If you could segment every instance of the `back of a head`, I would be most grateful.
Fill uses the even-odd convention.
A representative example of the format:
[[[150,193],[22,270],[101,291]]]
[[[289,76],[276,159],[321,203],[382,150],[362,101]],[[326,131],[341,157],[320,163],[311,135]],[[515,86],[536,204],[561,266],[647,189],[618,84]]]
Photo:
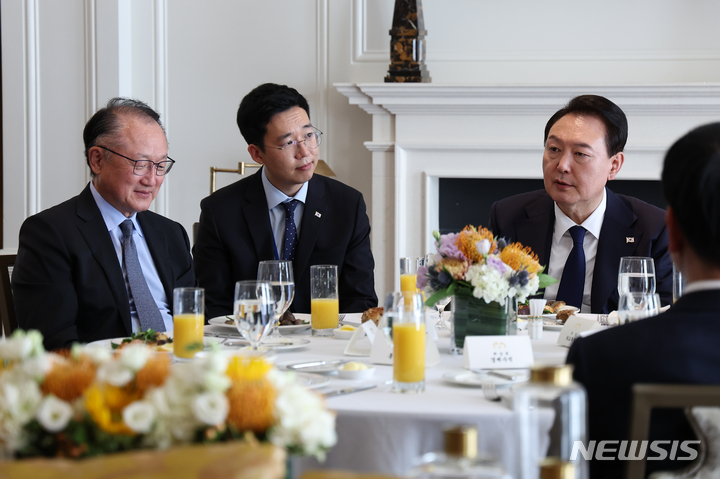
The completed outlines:
[[[678,140],[668,151],[665,157],[662,175],[662,185],[663,193],[668,204],[672,209],[683,235],[697,255],[720,268],[720,123],[712,123],[694,129]]]
[[[86,160],[89,166],[88,152],[91,147],[95,146],[100,142],[114,139],[119,133],[123,125],[123,116],[133,117],[142,119],[148,122],[155,122],[164,130],[159,114],[142,101],[125,98],[117,97],[109,100],[106,106],[97,111],[86,124],[83,133]]]
[[[295,89],[287,86],[270,83],[266,83],[257,87],[245,96],[241,102],[237,114],[237,123],[241,133],[248,145],[256,145],[264,152],[263,140],[267,130],[267,126],[274,115],[288,110],[294,107],[299,107],[306,111],[309,118],[310,116],[309,104],[306,99]]]
[[[572,99],[565,107],[557,111],[547,122],[544,133],[544,142],[546,142],[551,128],[558,120],[568,114],[585,115],[597,118],[603,122],[606,130],[606,145],[609,158],[623,151],[627,140],[628,132],[628,125],[626,116],[622,110],[616,104],[604,97],[595,95],[582,95]]]

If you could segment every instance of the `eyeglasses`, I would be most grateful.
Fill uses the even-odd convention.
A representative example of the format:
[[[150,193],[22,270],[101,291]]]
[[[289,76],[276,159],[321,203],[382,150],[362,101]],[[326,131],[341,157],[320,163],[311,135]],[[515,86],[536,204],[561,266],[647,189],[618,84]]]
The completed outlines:
[[[118,156],[122,157],[133,163],[133,173],[137,176],[146,176],[154,168],[157,176],[163,176],[169,173],[175,161],[168,156],[166,161],[156,162],[148,160],[135,160],[100,145],[94,145]]]
[[[299,148],[301,143],[310,149],[317,149],[321,142],[323,133],[319,130],[313,127],[313,131],[306,134],[304,140],[291,140],[285,143],[282,147],[268,146],[266,147],[280,150],[295,156],[298,154]]]

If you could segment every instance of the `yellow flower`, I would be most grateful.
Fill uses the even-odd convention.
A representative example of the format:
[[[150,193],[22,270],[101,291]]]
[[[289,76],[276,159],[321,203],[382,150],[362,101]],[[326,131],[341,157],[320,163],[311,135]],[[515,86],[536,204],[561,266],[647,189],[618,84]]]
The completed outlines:
[[[516,242],[505,247],[500,254],[500,259],[506,264],[516,271],[523,269],[525,269],[529,272],[531,277],[536,274],[540,269],[539,260],[537,256],[529,247],[525,247],[521,244]]]
[[[481,227],[477,229],[473,226],[467,225],[459,234],[456,243],[457,248],[465,255],[465,257],[473,263],[478,263],[482,264],[484,260],[482,256],[478,251],[476,246],[477,242],[485,239],[489,240],[491,244],[490,251],[494,251],[497,246],[492,232],[486,228]]]
[[[448,258],[444,258],[436,264],[435,267],[438,272],[442,272],[443,268],[452,276],[454,280],[462,280],[470,265],[469,261],[465,261],[458,259]]]
[[[142,394],[148,389],[152,387],[157,387],[162,385],[169,374],[170,370],[170,354],[155,354],[148,359],[144,367],[138,373],[135,381],[137,389]]]
[[[119,388],[106,384],[102,385],[94,384],[85,391],[85,408],[89,415],[99,428],[108,433],[113,434],[136,435],[122,420],[122,411],[125,407],[139,398],[138,392],[130,393],[123,388]]]
[[[233,382],[226,394],[229,400],[230,410],[228,414],[228,421],[241,431],[250,431],[261,433],[267,430],[274,422],[274,416],[273,412],[276,396],[276,392],[266,376],[272,365],[260,359],[250,359],[234,357],[231,360],[227,370],[227,375]]]
[[[83,392],[91,385],[95,377],[96,372],[96,368],[92,361],[84,355],[77,358],[56,356],[52,367],[46,376],[41,386],[41,390],[45,395],[52,394],[61,399],[67,402],[71,402],[82,396]]]

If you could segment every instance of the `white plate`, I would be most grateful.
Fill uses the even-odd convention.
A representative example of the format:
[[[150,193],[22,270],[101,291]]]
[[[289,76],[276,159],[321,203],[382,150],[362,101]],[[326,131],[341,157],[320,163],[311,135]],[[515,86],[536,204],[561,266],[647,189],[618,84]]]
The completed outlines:
[[[307,367],[295,370],[293,369],[289,369],[289,366],[296,364],[302,363],[313,362],[313,360],[303,361],[294,360],[278,364],[278,368],[289,371],[302,372],[317,374],[331,375],[336,373],[339,368],[343,367],[345,363],[339,363],[316,366]],[[321,362],[321,359],[316,360]],[[350,360],[346,360],[347,363]]]
[[[529,380],[529,374],[526,370],[520,371],[513,371],[511,372],[519,377],[513,381],[483,373],[477,373],[464,369],[445,373],[443,376],[444,381],[452,384],[471,387],[482,387],[482,383],[493,383],[497,387],[508,387]]]
[[[296,372],[296,377],[300,383],[309,389],[315,389],[324,386],[330,382],[330,378],[320,375],[300,372]]]
[[[557,323],[556,320],[544,320],[543,323],[543,330],[556,331],[561,331],[564,325],[564,324]]]
[[[120,345],[124,339],[130,339],[121,337],[122,338],[115,338],[95,341],[87,344],[87,346],[98,347],[104,347],[112,349],[113,344]],[[219,344],[219,342],[216,338],[208,337],[203,337],[204,350],[207,350],[210,346],[212,341]],[[168,332],[170,333],[165,333],[170,337],[172,337],[172,332]],[[166,352],[173,352],[171,351],[163,351]]]
[[[275,350],[288,350],[300,348],[304,347],[311,343],[311,341],[307,339],[299,337],[285,337],[280,339],[266,338],[261,341],[261,347],[264,347]]]
[[[260,358],[269,363],[274,363],[277,358],[277,352],[268,349],[262,350],[262,348],[254,353],[249,347],[243,347],[239,349],[221,349],[219,353],[229,358],[235,356],[243,358],[249,358],[253,357]],[[201,358],[209,355],[210,351],[204,350],[206,351],[199,352],[194,356],[197,358]]]
[[[279,326],[279,331],[282,333],[292,333],[310,329],[310,315],[308,314],[296,313],[295,318],[302,320],[306,324],[294,325],[283,325]],[[226,327],[238,335],[240,335],[235,325],[225,323],[226,320],[232,318],[229,316],[222,316],[213,318],[207,321],[210,325]]]

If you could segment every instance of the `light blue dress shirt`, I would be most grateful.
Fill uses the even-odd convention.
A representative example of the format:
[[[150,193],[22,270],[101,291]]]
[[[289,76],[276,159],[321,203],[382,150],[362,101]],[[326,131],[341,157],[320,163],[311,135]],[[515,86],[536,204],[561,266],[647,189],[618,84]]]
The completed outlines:
[[[164,289],[140,226],[137,220],[137,215],[127,218],[103,198],[97,191],[91,181],[90,186],[92,194],[105,222],[114,246],[119,263],[125,274],[122,262],[122,244],[124,237],[119,225],[127,219],[131,219],[134,225],[133,240],[136,246],[139,261],[147,284],[161,314],[167,332],[173,331],[173,323],[168,301]],[[132,331],[137,332],[141,331],[140,323],[138,318],[137,311],[131,308],[131,315]],[[127,280],[125,283],[127,288]]]
[[[261,172],[261,177],[268,206],[271,225],[274,236],[276,249],[275,248],[276,259],[283,259],[277,257],[278,253],[283,251],[284,247],[285,223],[285,208],[280,204],[294,199],[299,201],[294,212],[294,220],[296,227],[297,234],[296,238],[299,238],[301,227],[301,222],[308,189],[308,182],[304,183],[298,192],[294,197],[289,197],[272,185],[266,175],[264,166]]]

